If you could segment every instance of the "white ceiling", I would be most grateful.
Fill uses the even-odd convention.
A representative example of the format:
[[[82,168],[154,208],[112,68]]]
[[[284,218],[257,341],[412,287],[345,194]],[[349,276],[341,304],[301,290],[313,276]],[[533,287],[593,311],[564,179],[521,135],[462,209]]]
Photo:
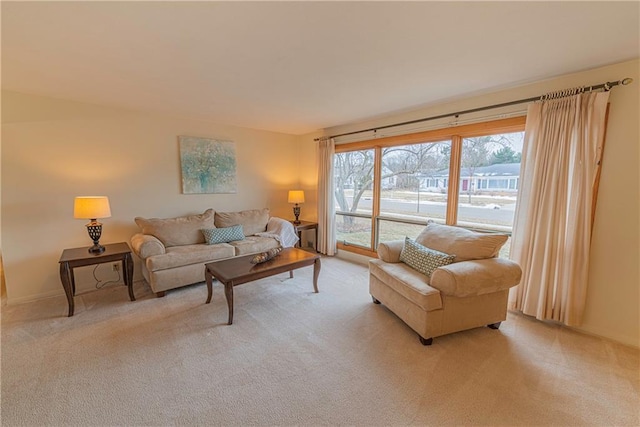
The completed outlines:
[[[294,134],[300,134],[434,103],[468,94],[493,90],[640,57],[639,2],[188,2],[2,2],[2,89],[121,107],[182,114],[222,123]]]

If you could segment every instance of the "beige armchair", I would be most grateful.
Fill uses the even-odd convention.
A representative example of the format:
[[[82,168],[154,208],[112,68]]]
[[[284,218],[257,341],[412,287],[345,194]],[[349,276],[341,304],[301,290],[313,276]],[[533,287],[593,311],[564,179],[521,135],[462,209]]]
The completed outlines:
[[[378,247],[378,259],[369,261],[370,278],[369,287],[374,303],[381,303],[417,332],[423,345],[430,345],[434,337],[482,326],[497,329],[506,318],[508,290],[519,283],[522,273],[520,267],[510,260],[497,258],[498,252],[509,236],[503,234],[479,233],[457,227],[429,223],[415,241],[406,242],[402,240],[380,243]]]

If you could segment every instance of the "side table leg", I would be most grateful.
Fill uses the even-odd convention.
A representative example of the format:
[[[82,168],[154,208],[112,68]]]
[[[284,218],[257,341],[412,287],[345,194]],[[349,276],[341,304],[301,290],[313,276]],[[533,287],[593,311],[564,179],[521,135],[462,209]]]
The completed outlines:
[[[123,270],[124,280],[129,292],[130,301],[136,301],[133,289],[133,262],[132,257],[130,253],[124,255],[123,262]]]
[[[206,302],[206,304],[210,304],[212,297],[212,283],[213,279],[212,275],[206,267],[205,268],[205,276],[207,287],[208,294]]]
[[[316,225],[315,232],[315,238],[314,242],[316,254],[318,251],[318,228]]]
[[[68,317],[73,316],[74,312],[74,294],[72,288],[72,280],[71,276],[73,273],[68,263],[63,261],[60,265],[60,278],[67,298],[68,304]]]
[[[313,282],[314,288],[314,292],[317,293],[319,292],[318,289],[317,283],[321,267],[321,265],[320,258],[317,258],[314,262]]]
[[[232,325],[233,317],[233,284],[232,282],[228,282],[226,283],[225,284],[225,294],[228,306],[229,317],[228,318],[228,325]]]

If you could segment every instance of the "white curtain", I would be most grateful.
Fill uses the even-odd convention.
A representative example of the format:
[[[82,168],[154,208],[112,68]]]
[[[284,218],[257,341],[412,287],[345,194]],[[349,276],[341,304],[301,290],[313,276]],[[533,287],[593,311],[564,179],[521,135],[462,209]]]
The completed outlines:
[[[511,290],[509,307],[542,320],[554,320],[570,326],[580,326],[585,305],[588,277],[594,187],[604,139],[606,110],[609,92],[581,94],[534,103],[529,106],[525,131],[518,203],[516,208],[511,247],[511,258],[522,266],[523,276],[520,284]]]
[[[332,256],[335,255],[336,249],[335,225],[334,180],[334,174],[333,159],[335,151],[335,143],[333,139],[322,138],[319,142],[318,190],[318,249],[321,253]]]

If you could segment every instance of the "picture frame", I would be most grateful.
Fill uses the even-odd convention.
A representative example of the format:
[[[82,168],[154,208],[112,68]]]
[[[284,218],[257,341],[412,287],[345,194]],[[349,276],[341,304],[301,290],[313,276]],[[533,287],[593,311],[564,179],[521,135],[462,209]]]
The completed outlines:
[[[181,168],[182,188],[182,194],[204,194],[237,193],[237,188],[235,143],[232,141],[192,136],[178,136]]]

